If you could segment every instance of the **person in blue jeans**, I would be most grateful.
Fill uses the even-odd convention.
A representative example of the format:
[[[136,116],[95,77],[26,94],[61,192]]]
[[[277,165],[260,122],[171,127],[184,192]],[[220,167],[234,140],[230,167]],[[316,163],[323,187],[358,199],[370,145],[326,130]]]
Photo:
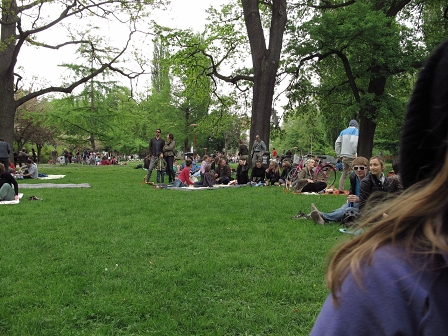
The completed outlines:
[[[336,336],[361,335],[365,336],[388,335],[446,335],[448,327],[448,212],[448,85],[448,40],[438,48],[424,64],[416,82],[414,91],[408,105],[400,143],[400,172],[404,191],[385,202],[367,203],[361,219],[360,228],[366,230],[362,234],[345,242],[337,251],[333,251],[326,273],[326,285],[331,291],[324,304],[311,332],[311,336]]]
[[[354,171],[350,175],[350,192],[345,203],[339,208],[328,213],[320,212],[314,204],[311,204],[311,214],[306,215],[301,212],[297,215],[293,217],[293,219],[302,218],[312,218],[315,223],[323,225],[327,222],[337,222],[341,221],[347,211],[351,209],[359,212],[359,203],[360,187],[362,179],[367,175],[369,162],[366,157],[356,157],[353,161],[353,167]]]

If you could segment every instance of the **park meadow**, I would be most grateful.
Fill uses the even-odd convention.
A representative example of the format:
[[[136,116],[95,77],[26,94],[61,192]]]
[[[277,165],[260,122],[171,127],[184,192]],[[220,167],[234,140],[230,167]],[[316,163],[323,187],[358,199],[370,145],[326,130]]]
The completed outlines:
[[[291,220],[299,210],[309,212],[311,201],[322,211],[331,211],[345,202],[345,197],[338,195],[294,195],[279,187],[247,187],[189,191],[158,189],[141,183],[146,172],[131,163],[125,166],[60,166],[40,165],[38,172],[48,174],[66,174],[65,179],[48,181],[19,181],[19,193],[25,193],[19,205],[1,205],[1,277],[0,334],[5,335],[308,335],[324,301],[329,292],[325,285],[324,275],[329,253],[335,246],[351,237],[339,233],[339,224],[318,226],[312,220]],[[28,189],[20,188],[21,183],[89,183],[91,188],[60,188]],[[27,200],[31,196],[37,196],[41,201]]]

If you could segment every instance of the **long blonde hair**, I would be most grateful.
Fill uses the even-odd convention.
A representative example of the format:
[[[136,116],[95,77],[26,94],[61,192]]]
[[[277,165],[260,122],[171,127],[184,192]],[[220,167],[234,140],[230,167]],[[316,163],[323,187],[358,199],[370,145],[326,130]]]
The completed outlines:
[[[278,163],[274,161],[270,161],[270,165],[269,163],[270,169],[272,166],[272,172],[277,173],[279,173],[279,167]]]
[[[351,272],[359,286],[361,285],[362,277],[362,266],[370,263],[375,251],[381,246],[399,244],[405,248],[409,257],[416,254],[424,254],[430,257],[426,260],[434,260],[441,252],[448,253],[448,227],[445,222],[448,205],[448,153],[446,153],[444,163],[433,178],[417,183],[389,202],[383,202],[364,214],[361,226],[365,228],[372,226],[363,234],[343,245],[333,256],[330,262],[326,276],[327,286],[331,289],[334,302],[337,303],[338,299],[337,294],[340,290],[345,277]]]

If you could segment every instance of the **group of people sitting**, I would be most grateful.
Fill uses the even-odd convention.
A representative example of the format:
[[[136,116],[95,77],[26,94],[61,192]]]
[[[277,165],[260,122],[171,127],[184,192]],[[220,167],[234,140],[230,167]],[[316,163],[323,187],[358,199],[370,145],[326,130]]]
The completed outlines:
[[[18,185],[16,179],[21,179],[25,178],[38,179],[38,171],[37,166],[32,159],[27,159],[26,163],[27,169],[22,172],[21,171],[17,172],[13,163],[12,163],[7,167],[2,163],[0,163],[0,201],[10,201],[18,199]]]
[[[302,218],[307,219],[311,219],[316,223],[322,225],[331,222],[340,222],[348,214],[361,214],[366,203],[371,196],[380,199],[389,193],[396,193],[403,189],[399,172],[399,157],[395,159],[392,166],[394,174],[388,178],[384,175],[385,163],[381,156],[373,156],[370,161],[363,157],[356,157],[353,161],[353,171],[350,175],[350,187],[346,202],[339,208],[328,213],[319,211],[315,205],[311,203],[311,212],[306,214],[301,211],[296,215],[291,218],[296,219]]]
[[[238,162],[238,166],[236,170],[236,178],[234,179],[232,175],[232,170],[227,161],[225,156],[216,155],[213,159],[207,155],[204,155],[198,171],[192,174],[192,170],[193,163],[191,159],[187,159],[175,181],[174,185],[179,187],[184,186],[207,187],[211,187],[216,184],[231,185],[247,185],[254,186],[277,185],[284,184],[286,177],[280,173],[279,165],[275,161],[271,161],[267,169],[263,167],[261,161],[257,161],[249,176],[249,166],[246,156],[241,156]],[[197,177],[199,181],[192,181],[191,176]],[[285,174],[288,174],[285,169]]]

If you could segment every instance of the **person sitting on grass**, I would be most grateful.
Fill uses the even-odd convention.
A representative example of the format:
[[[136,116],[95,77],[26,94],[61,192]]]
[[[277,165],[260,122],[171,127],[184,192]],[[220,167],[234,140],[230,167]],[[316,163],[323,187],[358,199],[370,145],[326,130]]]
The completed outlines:
[[[15,162],[10,162],[9,167],[8,169],[7,169],[10,174],[15,174],[16,172],[16,167],[14,163]]]
[[[211,163],[211,169],[214,173],[216,171],[219,165],[220,157],[218,154],[215,154],[215,155],[212,162]]]
[[[211,172],[211,166],[206,164],[204,176],[203,177],[202,186],[207,187],[213,187],[214,183],[214,176]]]
[[[202,160],[199,172],[200,173],[201,181],[205,180],[204,179],[205,169],[207,165],[210,165],[210,157],[208,155],[204,155],[202,159]]]
[[[399,167],[400,165],[400,160],[398,155],[394,160],[392,164],[392,166],[394,173],[393,175],[388,177],[389,185],[389,193],[395,193],[399,192],[403,190],[403,187],[401,179]]]
[[[268,181],[269,185],[279,185],[280,173],[279,166],[276,161],[270,161],[269,167],[266,170],[266,177]]]
[[[219,161],[219,165],[215,168],[215,183],[218,184],[223,184],[227,185],[230,181],[231,177],[231,171],[230,167],[227,163],[225,158],[221,158]]]
[[[370,171],[368,175],[362,180],[360,189],[359,202],[359,208],[361,212],[368,199],[373,193],[378,192],[382,192],[385,196],[389,189],[389,184],[388,180],[384,175],[385,163],[382,157],[378,156],[373,156],[370,160]],[[378,193],[375,195],[381,197]]]
[[[320,212],[314,204],[311,204],[311,214],[306,215],[301,212],[297,215],[293,217],[293,219],[302,218],[312,218],[316,224],[324,225],[327,222],[340,222],[343,218],[345,213],[350,210],[358,212],[359,210],[359,200],[361,181],[366,177],[368,170],[367,171],[368,162],[367,158],[359,156],[353,160],[353,166],[354,172],[351,173],[349,177],[350,183],[349,195],[347,197],[347,201],[339,208],[329,213]]]
[[[254,167],[252,169],[250,180],[248,184],[252,186],[264,186],[266,182],[265,183],[266,177],[266,172],[264,168],[262,166],[262,162],[261,160],[257,160]]]
[[[249,171],[249,167],[247,161],[247,157],[244,155],[242,155],[239,160],[239,162],[236,173],[237,180],[237,184],[240,185],[246,185],[249,181],[248,173]]]
[[[326,182],[314,181],[314,175],[313,170],[315,166],[315,159],[308,159],[304,168],[299,172],[298,176],[298,180],[296,186],[296,188],[293,193],[297,194],[303,192],[315,192],[317,193],[325,189],[327,185]]]
[[[448,112],[448,87],[446,83],[448,71],[448,41],[440,46],[423,66],[408,106],[400,143],[400,174],[405,189],[392,200],[380,203],[363,213],[362,228],[366,228],[366,232],[347,242],[333,254],[327,270],[326,283],[331,292],[326,300],[311,332],[311,336],[342,335],[446,335],[448,328],[448,221],[447,215],[448,203]]]
[[[23,174],[22,175],[23,178],[28,178],[37,179],[38,177],[38,170],[37,166],[31,159],[27,159],[26,162],[27,167],[28,167],[27,171]]]
[[[282,165],[282,169],[283,167],[282,173],[280,177],[279,182],[281,185],[285,185],[288,175],[291,170],[291,165],[290,161],[287,160],[283,160]]]
[[[182,170],[178,177],[175,179],[174,184],[175,187],[186,187],[194,184],[190,179],[190,168],[192,164],[192,160],[187,159],[185,162],[185,166]]]
[[[109,165],[111,164],[107,156],[103,156],[101,161],[99,165]]]
[[[18,186],[17,182],[11,174],[7,172],[5,167],[3,163],[0,163],[0,201],[7,201],[18,200]]]

